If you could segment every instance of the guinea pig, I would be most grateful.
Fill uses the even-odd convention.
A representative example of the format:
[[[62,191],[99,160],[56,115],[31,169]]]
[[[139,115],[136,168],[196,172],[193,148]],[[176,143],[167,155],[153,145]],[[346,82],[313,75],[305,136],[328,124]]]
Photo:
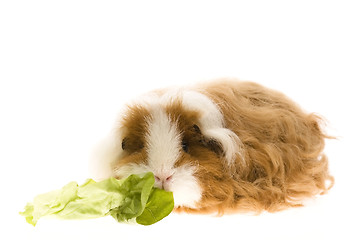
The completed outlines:
[[[127,105],[116,124],[114,137],[112,141],[112,150],[107,155],[112,177],[121,178],[134,174],[153,172],[155,177],[155,186],[173,192],[176,210],[194,213],[229,213],[250,211],[255,212],[267,211],[272,212],[295,206],[300,206],[305,198],[324,193],[332,187],[333,179],[328,170],[328,161],[323,151],[327,136],[322,129],[323,123],[322,119],[316,115],[307,113],[282,93],[251,82],[246,82],[230,79],[223,79],[215,81],[202,83],[187,87],[157,90],[144,95]]]

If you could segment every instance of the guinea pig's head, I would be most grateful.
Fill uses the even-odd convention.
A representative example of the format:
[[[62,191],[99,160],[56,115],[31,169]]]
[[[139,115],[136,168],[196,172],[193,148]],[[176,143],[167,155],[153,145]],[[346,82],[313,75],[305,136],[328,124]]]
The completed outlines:
[[[119,144],[121,144],[121,152],[114,166],[114,175],[119,178],[126,177],[132,174],[139,174],[147,172],[153,172],[155,179],[155,186],[173,192],[176,207],[197,208],[202,200],[203,193],[207,187],[209,178],[220,178],[224,172],[224,168],[231,164],[236,150],[235,134],[224,127],[223,116],[214,103],[204,95],[196,92],[183,92],[169,95],[155,94],[145,100],[129,105],[122,115],[119,124]]]

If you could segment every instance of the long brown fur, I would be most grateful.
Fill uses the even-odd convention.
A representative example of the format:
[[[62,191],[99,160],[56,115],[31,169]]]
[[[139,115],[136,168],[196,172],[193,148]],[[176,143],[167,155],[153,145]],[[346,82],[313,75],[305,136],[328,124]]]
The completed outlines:
[[[202,198],[195,209],[180,207],[174,210],[195,213],[211,213],[215,212],[219,214],[250,211],[259,213],[265,210],[271,212],[277,211],[296,206],[301,206],[304,199],[318,194],[326,193],[332,186],[334,181],[328,170],[328,160],[323,151],[325,143],[325,138],[330,138],[322,131],[323,120],[315,114],[308,114],[283,94],[254,83],[229,80],[221,81],[200,85],[196,90],[209,97],[219,108],[224,116],[225,127],[233,131],[240,138],[242,145],[242,153],[237,155],[233,166],[229,166],[222,161],[222,154],[219,145],[211,139],[205,139],[197,125],[199,114],[185,109],[177,99],[169,103],[166,110],[172,122],[176,123],[182,134],[183,139],[189,143],[189,152],[183,154],[177,162],[175,167],[187,164],[195,166],[197,170],[195,174],[203,191]],[[147,110],[137,106],[129,107],[128,115],[121,124],[127,130],[126,137],[123,143],[126,154],[117,166],[132,162],[137,163],[143,162],[147,153],[142,147],[142,138],[146,129],[145,121],[148,116]]]
[[[322,130],[323,121],[318,115],[305,113],[300,107],[284,95],[280,93],[251,82],[227,81],[222,81],[201,86],[199,90],[213,100],[221,110],[225,119],[226,127],[236,133],[243,143],[243,160],[239,154],[235,162],[235,174],[229,174],[220,164],[216,156],[212,159],[202,162],[197,173],[204,191],[202,201],[198,209],[179,208],[178,211],[205,213],[218,212],[219,214],[245,211],[260,212],[265,210],[271,212],[282,210],[289,207],[300,206],[303,199],[319,194],[324,194],[332,187],[334,180],[328,170],[328,160],[323,151],[325,143],[325,138],[330,138]],[[246,160],[246,166],[241,163]]]

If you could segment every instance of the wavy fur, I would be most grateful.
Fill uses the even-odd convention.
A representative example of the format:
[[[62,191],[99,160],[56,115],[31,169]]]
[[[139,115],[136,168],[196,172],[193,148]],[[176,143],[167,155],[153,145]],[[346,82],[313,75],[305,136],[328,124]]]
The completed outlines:
[[[196,211],[206,213],[212,212],[225,213],[244,211],[260,212],[264,210],[272,212],[295,206],[300,206],[303,200],[314,195],[326,193],[332,186],[334,181],[333,177],[329,174],[327,157],[323,152],[326,138],[330,138],[321,130],[324,122],[318,115],[305,113],[300,107],[283,94],[254,83],[228,80],[203,85],[198,90],[213,100],[220,108],[224,116],[227,128],[233,131],[241,140],[243,144],[243,160],[240,156],[235,162],[235,173],[229,176],[221,167],[214,164],[218,159],[211,160],[200,168],[198,174],[204,189],[203,201]],[[193,212],[196,210],[183,208],[178,210]],[[246,167],[241,163],[246,160]]]
[[[174,160],[174,166],[167,167],[166,171],[173,173],[179,169],[183,169],[181,176],[188,180],[176,179],[175,173],[173,179],[178,185],[167,183],[168,188],[175,192],[175,196],[187,196],[188,205],[181,202],[176,210],[197,213],[226,213],[250,211],[255,212],[268,211],[272,212],[295,206],[300,206],[305,198],[324,193],[332,187],[334,181],[328,170],[328,161],[323,151],[327,136],[322,129],[323,121],[319,116],[307,113],[283,94],[255,83],[232,80],[222,80],[198,85],[192,89],[175,91],[176,97],[165,90],[156,92],[147,100],[129,107],[122,118],[120,127],[122,134],[124,151],[114,166],[116,176],[146,169],[157,171],[149,161],[158,161],[161,157],[153,159],[148,157],[151,143],[147,142],[152,119],[149,115],[155,109],[160,109],[168,121],[167,125],[172,126],[179,131],[178,148],[182,149],[181,144],[189,144],[185,152],[180,152]],[[181,188],[181,184],[193,186],[177,192],[177,188]],[[164,147],[174,145],[166,143]],[[207,109],[214,112],[210,114]]]

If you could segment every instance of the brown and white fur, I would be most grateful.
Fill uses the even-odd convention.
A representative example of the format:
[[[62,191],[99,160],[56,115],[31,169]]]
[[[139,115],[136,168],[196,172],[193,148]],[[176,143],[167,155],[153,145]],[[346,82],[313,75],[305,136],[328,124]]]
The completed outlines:
[[[301,108],[283,94],[251,82],[223,79],[186,88],[158,90],[144,95],[127,106],[116,126],[112,150],[106,160],[111,162],[112,175],[118,178],[126,177],[134,173],[138,174],[150,171],[154,173],[157,187],[173,192],[175,201],[175,209],[181,211],[204,213],[225,213],[250,211],[259,212],[264,210],[272,212],[299,205],[307,197],[326,192],[332,186],[333,178],[329,175],[327,158],[323,153],[325,134],[321,129],[322,120],[318,116],[304,112]]]

